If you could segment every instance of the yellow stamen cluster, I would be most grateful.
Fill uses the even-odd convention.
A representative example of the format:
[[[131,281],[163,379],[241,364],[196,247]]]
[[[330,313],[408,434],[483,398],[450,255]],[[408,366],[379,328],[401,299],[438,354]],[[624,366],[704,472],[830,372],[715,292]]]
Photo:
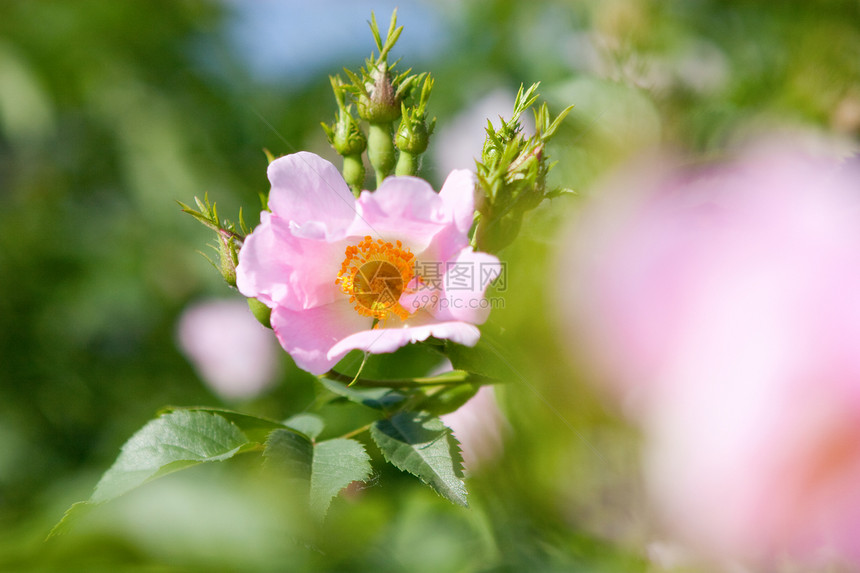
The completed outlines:
[[[350,296],[350,301],[358,313],[382,321],[393,314],[405,320],[410,314],[399,302],[400,297],[413,277],[414,254],[398,240],[395,244],[379,239],[375,241],[367,235],[360,243],[346,247],[344,261],[335,281],[344,293]]]

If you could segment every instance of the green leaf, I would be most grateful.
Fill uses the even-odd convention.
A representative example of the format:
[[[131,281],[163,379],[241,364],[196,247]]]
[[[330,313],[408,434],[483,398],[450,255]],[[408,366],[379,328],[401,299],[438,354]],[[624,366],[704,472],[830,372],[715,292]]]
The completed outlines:
[[[343,383],[325,378],[319,378],[321,384],[330,391],[353,402],[378,410],[387,410],[405,400],[404,395],[389,388],[364,388],[350,387]]]
[[[365,481],[371,473],[370,459],[362,444],[354,440],[341,438],[314,443],[299,434],[283,430],[275,430],[270,436],[264,453],[269,467],[280,469],[292,478],[300,480],[307,489],[309,506],[313,514],[322,519],[326,514],[332,499],[344,488],[354,481]]]
[[[324,422],[321,417],[315,414],[307,413],[300,413],[291,417],[284,422],[284,425],[297,431],[300,432],[312,440],[317,438],[324,428]]]
[[[372,470],[369,457],[362,444],[355,440],[342,438],[338,438],[317,443],[314,448],[313,467],[310,486],[310,505],[312,512],[321,517],[325,515],[334,496],[347,486],[354,481],[365,481],[370,477]]]
[[[370,434],[387,460],[399,469],[415,475],[441,495],[453,503],[468,507],[466,490],[462,478],[462,460],[459,450],[459,445],[450,432],[439,419],[425,414],[417,414],[409,412],[402,412],[389,419],[378,420],[371,427]]]
[[[87,514],[95,505],[85,501],[81,501],[73,504],[68,508],[61,519],[50,531],[46,539],[50,539],[53,537],[67,533],[73,522]]]
[[[285,424],[269,419],[242,413],[227,409],[208,407],[168,407],[162,409],[159,414],[178,412],[203,412],[217,415],[224,418],[238,427],[247,437],[250,442],[264,443],[272,430],[287,428]]]
[[[314,447],[310,439],[303,435],[287,430],[275,430],[270,434],[265,446],[264,455],[268,467],[283,471],[292,478],[303,480],[310,480],[312,472],[313,453]]]
[[[124,444],[119,456],[111,468],[103,475],[89,501],[93,503],[102,503],[115,498],[157,477],[204,462],[223,461],[233,456],[249,443],[248,437],[233,423],[220,415],[202,411],[177,410],[150,421]]]
[[[477,393],[481,386],[477,384],[459,384],[445,388],[429,397],[429,398],[420,403],[420,409],[428,412],[433,415],[440,416],[457,410],[473,397]]]
[[[68,526],[70,520],[86,511],[87,507],[109,501],[152,480],[176,471],[202,463],[226,460],[253,444],[237,425],[224,417],[212,412],[197,410],[177,410],[163,414],[149,422],[129,439],[122,447],[119,456],[110,469],[102,476],[89,500],[74,504],[52,531],[51,535],[61,532]]]

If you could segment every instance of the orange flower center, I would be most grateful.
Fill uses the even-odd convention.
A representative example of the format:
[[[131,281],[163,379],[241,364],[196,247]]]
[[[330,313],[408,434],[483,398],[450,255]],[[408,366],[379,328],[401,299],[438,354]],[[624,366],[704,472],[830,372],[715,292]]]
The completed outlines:
[[[335,282],[350,299],[358,313],[381,321],[393,314],[405,320],[410,314],[399,302],[400,297],[413,277],[414,254],[399,241],[394,244],[380,240],[373,241],[371,236],[367,236],[356,245],[348,246],[345,251],[345,257]]]

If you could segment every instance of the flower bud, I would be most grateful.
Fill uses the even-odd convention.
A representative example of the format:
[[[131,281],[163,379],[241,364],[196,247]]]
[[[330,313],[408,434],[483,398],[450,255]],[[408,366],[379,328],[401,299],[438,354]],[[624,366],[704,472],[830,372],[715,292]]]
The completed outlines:
[[[429,138],[435,126],[435,119],[431,121],[429,127],[426,123],[423,116],[417,117],[414,116],[410,117],[407,111],[403,116],[396,135],[395,144],[400,151],[416,155],[426,152],[429,142]]]
[[[546,177],[553,164],[548,163],[545,148],[546,143],[553,137],[572,106],[565,109],[553,120],[549,113],[548,107],[545,103],[535,110],[535,133],[528,137],[524,136],[519,118],[537,99],[537,83],[526,90],[522,86],[515,99],[514,112],[510,120],[502,120],[498,130],[488,121],[486,137],[477,171],[478,178],[483,192],[483,201],[479,207],[482,218],[476,231],[476,242],[482,250],[492,252],[510,243],[518,231],[525,212],[535,208],[545,199],[555,196],[561,191],[546,192]]]
[[[370,123],[385,124],[392,122],[401,116],[401,98],[392,82],[386,62],[380,61],[370,72],[369,81],[364,84],[364,92],[357,97],[357,110],[360,117]]]
[[[238,263],[238,246],[236,240],[235,235],[225,230],[218,230],[218,238],[217,249],[219,256],[219,261],[217,268],[228,285],[236,287],[236,267]]]
[[[360,155],[366,149],[367,141],[365,136],[358,123],[351,113],[351,106],[347,106],[338,110],[335,123],[331,126],[322,123],[323,127],[333,148],[342,156],[355,155]]]
[[[543,143],[526,150],[509,166],[507,178],[514,183],[513,187],[512,200],[516,201],[517,207],[523,212],[536,208],[545,197],[545,181],[547,168],[542,161],[543,157]]]
[[[475,243],[478,250],[486,252],[497,252],[510,244],[519,232],[522,222],[522,213],[512,212],[498,218],[481,217],[475,231]]]
[[[401,112],[402,118],[395,137],[395,143],[400,153],[396,169],[396,175],[415,175],[418,169],[419,161],[419,155],[425,152],[429,143],[429,138],[435,127],[435,118],[430,121],[428,126],[425,112],[427,104],[433,85],[433,79],[427,74],[421,74],[412,81],[416,84],[420,82],[422,78],[424,83],[416,105],[408,108],[403,103]]]

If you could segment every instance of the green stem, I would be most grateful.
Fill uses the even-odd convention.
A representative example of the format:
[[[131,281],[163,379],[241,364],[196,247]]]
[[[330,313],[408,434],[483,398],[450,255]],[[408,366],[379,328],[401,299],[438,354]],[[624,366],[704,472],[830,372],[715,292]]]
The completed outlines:
[[[387,176],[391,175],[394,169],[396,161],[394,144],[392,134],[392,125],[389,121],[388,123],[371,123],[368,132],[367,152],[368,158],[375,171],[377,189]]]
[[[467,384],[494,384],[495,380],[461,370],[456,370],[432,377],[420,377],[404,379],[378,380],[352,377],[332,370],[320,377],[348,384],[353,383],[354,386],[391,388],[417,388],[431,386]]]
[[[395,171],[395,174],[399,176],[409,176],[417,174],[419,163],[419,156],[401,150],[399,154]]]
[[[356,154],[352,155],[347,155],[343,156],[343,168],[342,170],[344,178],[355,196],[358,197],[363,187],[365,176],[365,170],[361,154]]]
[[[339,439],[348,439],[360,434],[366,431],[371,427],[372,423],[371,423],[346,433],[339,437]]]

